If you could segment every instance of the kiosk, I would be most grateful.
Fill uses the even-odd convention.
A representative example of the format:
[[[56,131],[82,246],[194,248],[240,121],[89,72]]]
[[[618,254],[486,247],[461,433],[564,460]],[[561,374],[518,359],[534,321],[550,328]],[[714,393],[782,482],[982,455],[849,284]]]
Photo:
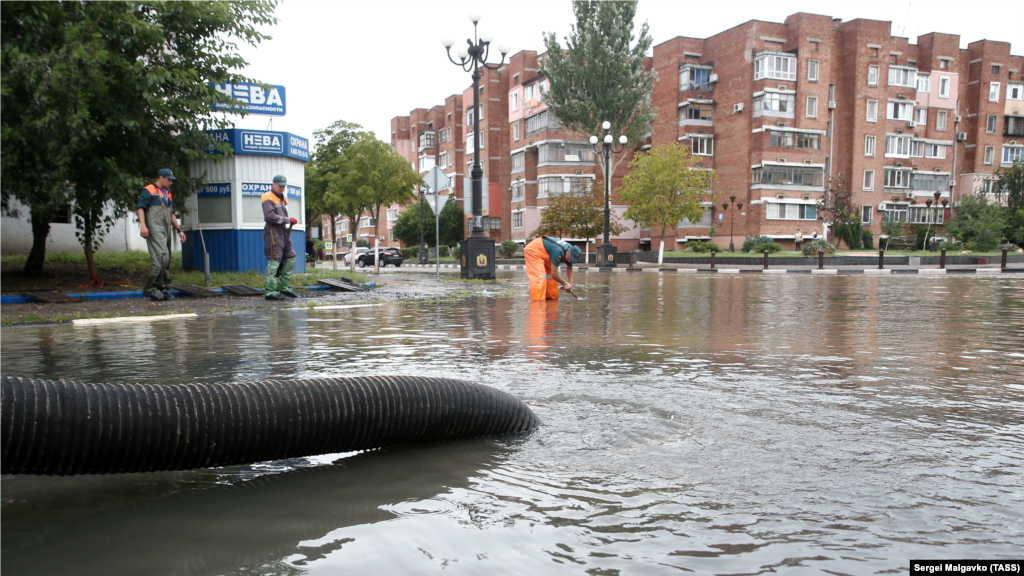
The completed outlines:
[[[184,270],[203,270],[204,251],[209,254],[210,272],[246,272],[252,270],[262,273],[266,269],[268,260],[264,254],[262,195],[271,190],[272,178],[280,173],[288,179],[286,195],[289,216],[298,220],[290,235],[297,254],[295,273],[305,272],[305,261],[306,223],[304,219],[304,164],[309,161],[309,140],[286,132],[234,129],[210,131],[217,140],[231,145],[235,155],[219,160],[197,160],[190,163],[188,169],[191,177],[202,177],[207,184],[198,193],[187,200],[188,213],[183,215],[182,224],[187,239],[182,247],[182,265]]]

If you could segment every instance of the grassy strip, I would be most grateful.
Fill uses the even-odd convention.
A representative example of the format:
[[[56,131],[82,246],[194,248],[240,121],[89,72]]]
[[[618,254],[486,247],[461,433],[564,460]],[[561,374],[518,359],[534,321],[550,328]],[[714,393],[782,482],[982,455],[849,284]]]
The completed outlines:
[[[344,278],[356,283],[366,283],[369,279],[367,275],[345,271],[338,271],[317,269],[303,274],[296,274],[291,277],[290,286],[295,287],[316,286],[320,279]],[[211,273],[210,288],[219,288],[226,284],[242,284],[254,287],[260,287],[265,285],[266,281],[265,275],[254,271],[247,272],[233,272]],[[172,283],[181,283],[204,287],[205,279],[203,272],[199,271],[172,273]]]

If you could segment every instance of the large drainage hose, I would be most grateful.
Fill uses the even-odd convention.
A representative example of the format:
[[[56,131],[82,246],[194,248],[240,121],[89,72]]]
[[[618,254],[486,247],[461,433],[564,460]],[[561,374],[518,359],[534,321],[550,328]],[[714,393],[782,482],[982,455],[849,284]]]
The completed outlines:
[[[141,472],[216,467],[314,455],[371,449],[392,445],[520,433],[534,429],[540,422],[527,406],[509,394],[485,386],[456,380],[399,376],[321,379],[268,382],[167,385],[96,384],[3,377],[0,416],[3,474],[63,475]]]

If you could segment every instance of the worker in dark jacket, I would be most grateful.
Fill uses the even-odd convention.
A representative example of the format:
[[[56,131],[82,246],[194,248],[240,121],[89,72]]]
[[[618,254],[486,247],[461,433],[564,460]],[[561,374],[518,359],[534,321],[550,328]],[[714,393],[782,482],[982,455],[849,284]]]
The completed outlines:
[[[290,218],[286,209],[287,201],[285,194],[287,179],[282,175],[278,175],[273,178],[272,190],[262,195],[261,200],[265,223],[264,232],[265,254],[268,259],[265,300],[282,300],[286,297],[295,299],[298,295],[289,289],[288,282],[296,262],[296,254],[290,236],[292,228],[297,222],[296,218]]]
[[[172,239],[172,235],[176,233],[183,243],[185,238],[172,207],[172,196],[169,189],[175,179],[171,169],[159,169],[155,184],[150,184],[143,188],[137,200],[136,209],[140,226],[140,235],[146,239],[148,251],[151,257],[151,268],[149,277],[143,291],[144,295],[155,301],[173,300],[173,296],[167,291],[167,287]]]

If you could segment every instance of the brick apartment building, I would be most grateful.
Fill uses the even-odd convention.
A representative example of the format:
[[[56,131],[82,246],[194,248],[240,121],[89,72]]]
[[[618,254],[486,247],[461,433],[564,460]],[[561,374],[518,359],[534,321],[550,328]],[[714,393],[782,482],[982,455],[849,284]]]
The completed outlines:
[[[798,13],[781,23],[750,21],[705,39],[677,37],[656,45],[649,65],[658,74],[651,101],[658,114],[647,143],[633,143],[633,151],[676,141],[688,145],[704,167],[718,174],[715,203],[707,202],[704,217],[666,232],[666,249],[681,248],[688,240],[712,238],[721,246],[741,245],[746,236],[768,235],[791,248],[795,231],[826,233],[819,208],[829,182],[844,180],[865,227],[878,238],[883,221],[894,219],[910,223],[946,223],[961,193],[990,192],[997,169],[1024,157],[1024,57],[1011,55],[1009,43],[982,39],[961,50],[959,35],[935,33],[919,36],[916,44],[891,35],[891,22],[859,19],[846,22],[826,16]],[[580,193],[601,177],[586,135],[567,134],[543,102],[547,79],[539,74],[541,53],[523,51],[513,55],[500,71],[488,71],[481,83],[483,172],[488,179],[487,228],[493,239],[524,242],[531,238],[549,198],[558,194]],[[455,196],[463,202],[472,159],[472,88],[429,110],[418,109],[392,120],[392,145],[425,174],[436,161],[453,179]],[[612,240],[620,250],[650,249],[651,234],[622,219],[630,230]],[[626,170],[625,161],[613,176],[612,210],[621,216],[626,207],[616,203],[616,191]],[[925,202],[937,192],[951,207],[927,209]],[[722,208],[732,194],[738,203]],[[394,205],[387,214],[397,216],[400,207]]]

